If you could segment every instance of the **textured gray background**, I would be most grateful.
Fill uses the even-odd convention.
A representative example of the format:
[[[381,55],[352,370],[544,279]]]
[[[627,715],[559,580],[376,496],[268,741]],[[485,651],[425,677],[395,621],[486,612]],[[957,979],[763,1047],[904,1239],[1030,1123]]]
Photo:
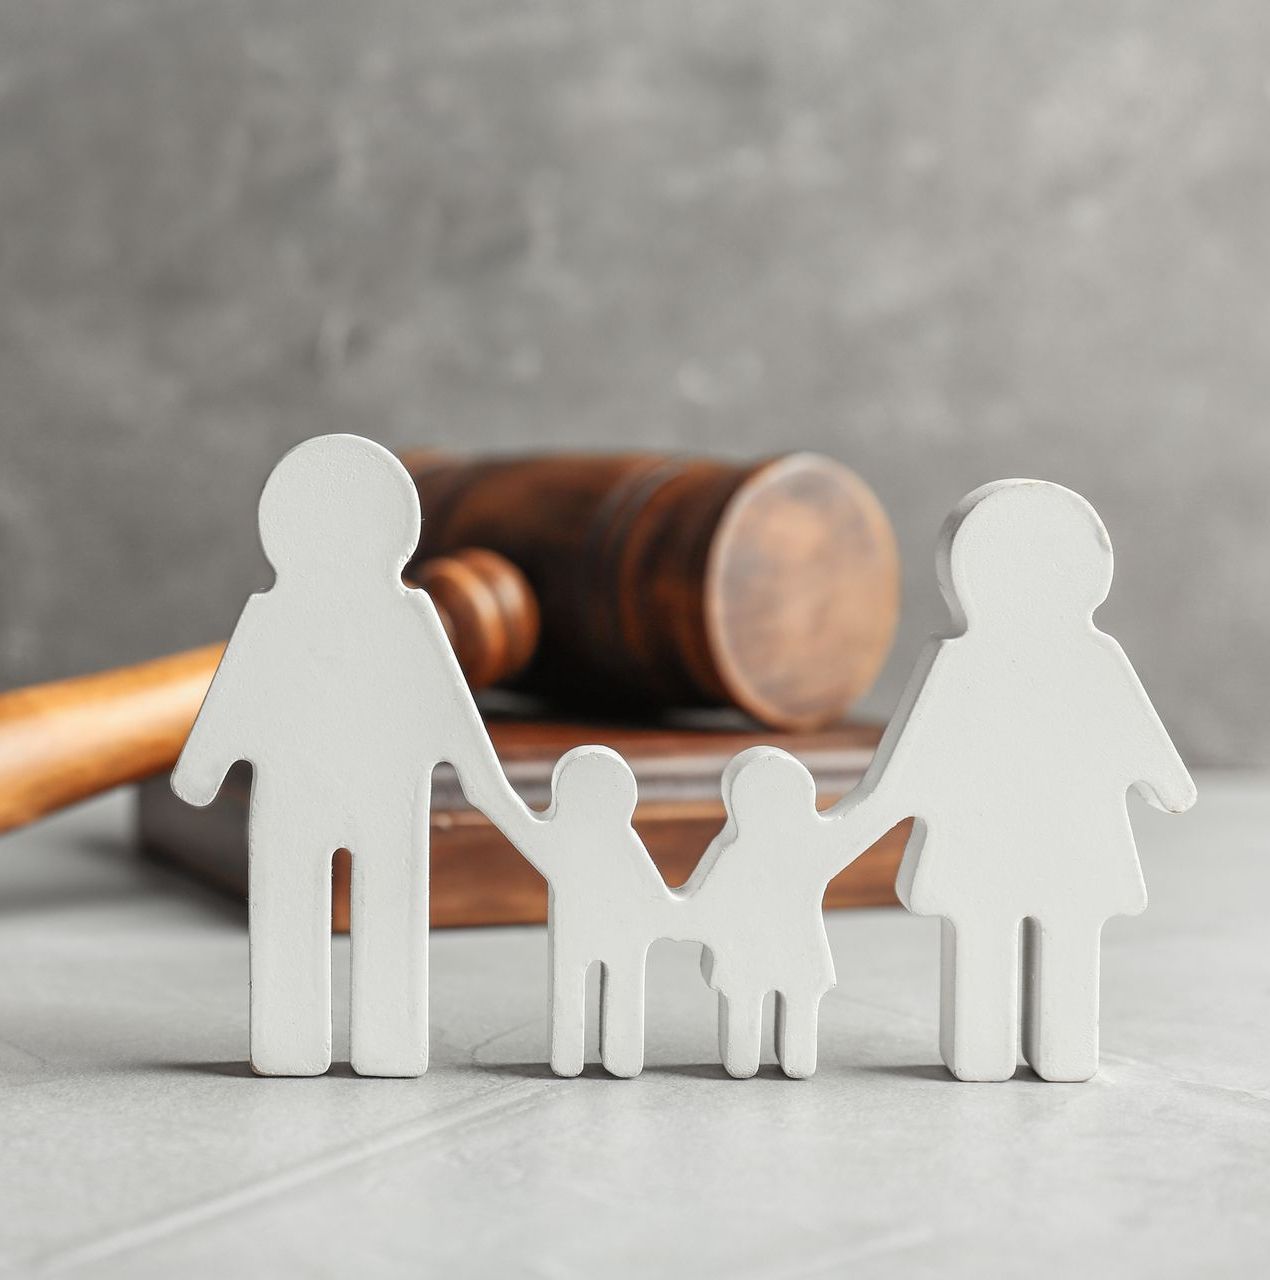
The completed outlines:
[[[885,710],[938,609],[929,549],[943,513],[964,490],[1004,474],[1042,475],[1080,488],[1101,509],[1118,547],[1120,579],[1102,619],[1124,640],[1182,747],[1198,762],[1270,759],[1264,668],[1270,637],[1270,434],[1270,17],[1264,3],[843,3],[509,0],[5,0],[0,15],[0,682],[14,683],[148,656],[225,633],[245,592],[265,578],[252,523],[257,488],[279,451],[309,433],[352,428],[390,443],[503,447],[641,444],[751,455],[792,446],[822,449],[856,464],[894,512],[908,566],[905,635],[872,706]]]

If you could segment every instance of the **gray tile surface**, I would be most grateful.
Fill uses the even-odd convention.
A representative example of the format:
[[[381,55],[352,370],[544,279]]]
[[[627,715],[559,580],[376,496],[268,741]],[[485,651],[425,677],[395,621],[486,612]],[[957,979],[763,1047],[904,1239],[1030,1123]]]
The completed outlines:
[[[545,943],[539,928],[434,934],[434,1069],[421,1081],[360,1081],[343,1070],[313,1081],[257,1080],[246,1074],[246,957],[243,909],[132,857],[127,800],[118,794],[0,842],[0,1272],[118,1277],[529,1275],[546,1277],[697,1276],[1226,1276],[1262,1274],[1270,1244],[1270,962],[1264,910],[1270,895],[1270,777],[1203,775],[1197,810],[1178,820],[1133,805],[1153,905],[1143,917],[1108,925],[1104,961],[1104,1070],[1087,1086],[1043,1085],[1024,1073],[1007,1085],[957,1085],[936,1064],[936,925],[888,909],[833,915],[830,928],[841,985],[825,1002],[820,1073],[809,1082],[727,1080],[713,1063],[712,1002],[695,969],[695,948],[658,944],[650,973],[650,1069],[636,1082],[546,1076]],[[346,946],[337,944],[337,1019],[346,1015]]]
[[[1106,612],[1189,761],[1270,764],[1265,655],[1270,645],[1270,94],[1270,11],[1262,0],[908,0],[590,0],[93,0],[4,0],[0,31],[0,686],[143,658],[224,635],[265,572],[254,534],[254,503],[269,466],[296,440],[323,430],[359,430],[388,444],[483,449],[644,446],[755,455],[798,446],[826,451],[860,468],[894,514],[908,571],[902,639],[873,707],[887,711],[940,609],[929,558],[940,520],[959,496],[991,478],[1038,475],[1083,491],[1103,514],[1116,545],[1120,580]]]

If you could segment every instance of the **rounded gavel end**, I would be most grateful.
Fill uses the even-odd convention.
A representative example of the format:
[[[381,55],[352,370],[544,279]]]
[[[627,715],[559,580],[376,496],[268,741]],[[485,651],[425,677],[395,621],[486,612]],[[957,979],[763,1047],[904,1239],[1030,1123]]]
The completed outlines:
[[[540,617],[537,599],[523,573],[503,555],[481,548],[471,548],[426,560],[409,574],[409,581],[429,592],[471,688],[485,688],[518,675],[531,660],[539,641]]]
[[[724,506],[707,555],[702,595],[702,621],[712,678],[722,698],[740,707],[762,723],[787,730],[810,730],[837,721],[872,684],[890,652],[899,613],[899,556],[891,525],[880,502],[860,477],[839,462],[810,452],[780,456],[754,468]]]

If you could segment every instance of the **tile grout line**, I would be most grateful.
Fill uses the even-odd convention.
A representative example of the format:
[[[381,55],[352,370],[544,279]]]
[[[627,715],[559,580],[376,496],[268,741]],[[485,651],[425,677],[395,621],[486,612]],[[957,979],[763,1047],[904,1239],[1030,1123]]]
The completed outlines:
[[[1219,1095],[1231,1095],[1259,1104],[1270,1104],[1270,1093],[1263,1091],[1196,1079],[1176,1072],[1159,1064],[1147,1062],[1120,1053],[1104,1052],[1100,1055],[1103,1062],[1126,1065],[1148,1073],[1157,1073],[1172,1083],[1203,1092]]]
[[[298,1166],[270,1174],[252,1183],[93,1240],[27,1260],[38,1274],[59,1274],[130,1251],[152,1242],[252,1206],[298,1187],[445,1132],[525,1109],[545,1090],[543,1082],[520,1080],[489,1091],[498,1095],[491,1101],[488,1095],[456,1104],[440,1114],[398,1127]]]

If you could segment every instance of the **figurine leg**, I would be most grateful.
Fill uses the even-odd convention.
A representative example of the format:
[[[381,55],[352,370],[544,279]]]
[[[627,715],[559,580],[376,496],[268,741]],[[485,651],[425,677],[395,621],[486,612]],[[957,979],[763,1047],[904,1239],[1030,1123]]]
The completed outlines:
[[[1018,972],[1018,922],[967,924],[956,926],[945,918],[942,927],[941,988],[941,1056],[951,1072],[963,1081],[1000,1081],[1012,1078],[1018,1063],[1019,1019]]]
[[[601,977],[600,1040],[601,1060],[606,1070],[615,1076],[629,1078],[639,1075],[643,1068],[644,1052],[645,986],[645,954],[625,956],[603,966]]]
[[[551,954],[550,983],[551,1028],[550,1035],[550,1067],[556,1075],[566,1077],[578,1076],[582,1071],[585,1063],[586,1014],[586,982],[589,965],[586,960],[570,955],[553,945]]]
[[[350,1006],[350,1057],[353,1070],[362,1076],[415,1077],[425,1073],[428,1061],[428,944],[429,912],[426,843],[421,851],[416,841],[404,841],[400,849],[379,847],[363,857],[353,849],[350,926],[352,961]]]
[[[1027,946],[1024,1056],[1039,1077],[1049,1081],[1076,1082],[1089,1080],[1098,1071],[1098,1019],[1101,922],[1095,926],[1047,925],[1030,920],[1025,923]]]
[[[777,1058],[786,1077],[801,1079],[814,1075],[817,1065],[819,997],[792,996],[778,992],[776,999],[776,1038]]]
[[[751,996],[725,995],[721,992],[719,998],[719,1025],[720,1053],[726,1072],[735,1078],[749,1078],[756,1074],[760,1065],[762,1032],[763,995]]]
[[[331,1061],[331,854],[319,855],[317,846],[306,840],[301,848],[283,824],[256,821],[252,823],[249,871],[250,1059],[256,1074],[272,1076],[311,1076],[327,1072]]]

